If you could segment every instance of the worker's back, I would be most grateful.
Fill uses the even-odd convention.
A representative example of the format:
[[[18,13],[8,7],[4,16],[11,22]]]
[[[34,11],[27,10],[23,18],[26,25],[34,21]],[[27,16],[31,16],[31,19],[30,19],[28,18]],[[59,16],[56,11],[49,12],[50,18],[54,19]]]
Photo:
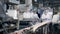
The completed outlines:
[[[38,8],[38,12],[37,12],[39,19],[43,13],[44,10],[40,8]]]

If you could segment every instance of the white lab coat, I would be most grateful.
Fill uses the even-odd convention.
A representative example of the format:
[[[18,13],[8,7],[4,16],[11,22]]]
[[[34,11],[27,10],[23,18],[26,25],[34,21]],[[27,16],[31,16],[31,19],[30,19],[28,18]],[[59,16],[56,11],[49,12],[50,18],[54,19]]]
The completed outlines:
[[[23,14],[23,18],[38,18],[38,15],[33,13],[34,12],[24,12]]]
[[[46,11],[46,14],[43,13],[41,17],[42,21],[45,21],[52,20],[52,18],[53,12],[48,10],[44,10]]]
[[[57,14],[53,16],[52,23],[54,24],[58,23],[59,19],[59,14]]]

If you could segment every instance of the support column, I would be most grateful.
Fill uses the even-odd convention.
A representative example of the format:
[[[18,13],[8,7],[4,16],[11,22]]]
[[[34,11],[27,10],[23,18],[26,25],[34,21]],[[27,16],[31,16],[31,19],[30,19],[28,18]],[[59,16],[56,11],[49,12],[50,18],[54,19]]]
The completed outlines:
[[[28,7],[27,6],[27,10],[28,12],[31,8],[32,10],[32,0],[25,0],[26,4]]]

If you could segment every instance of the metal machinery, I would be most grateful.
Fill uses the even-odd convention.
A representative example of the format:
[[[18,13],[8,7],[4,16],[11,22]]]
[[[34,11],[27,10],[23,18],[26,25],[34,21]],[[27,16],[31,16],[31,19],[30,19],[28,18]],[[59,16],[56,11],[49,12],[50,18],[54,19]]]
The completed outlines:
[[[18,5],[19,3],[19,1],[13,0],[0,0],[0,27],[1,25],[0,30],[0,34],[7,34],[11,32],[12,30],[16,30],[17,26],[16,28],[16,22],[18,22],[7,15],[6,14],[8,8],[9,10],[8,6],[9,8],[9,5]],[[14,3],[14,1],[15,1],[15,2]]]

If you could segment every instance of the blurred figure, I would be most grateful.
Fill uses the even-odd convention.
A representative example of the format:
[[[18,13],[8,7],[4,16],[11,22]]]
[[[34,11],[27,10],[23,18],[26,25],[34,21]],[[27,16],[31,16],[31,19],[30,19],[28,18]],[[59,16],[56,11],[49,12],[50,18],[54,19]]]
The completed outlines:
[[[32,21],[30,24],[34,25],[34,23],[35,25],[39,18],[38,17],[38,16],[34,10],[29,10],[31,11],[24,12],[23,15],[23,20],[30,21]]]
[[[37,12],[39,19],[43,13],[44,10],[42,8],[38,8],[38,10]]]
[[[44,11],[41,17],[42,22],[51,21],[52,19],[53,13],[53,9],[50,8],[50,7],[46,7],[45,6]],[[44,34],[46,31],[51,33],[48,34],[52,34],[52,30],[51,27],[52,27],[51,23],[49,23],[42,29],[44,30],[45,28],[45,30]]]
[[[38,18],[38,17],[35,11],[33,10],[28,11],[23,13],[23,18]]]
[[[52,9],[48,7],[46,8],[45,9],[41,17],[42,21],[45,21],[52,20],[53,13],[53,9]]]
[[[60,19],[60,12],[56,13],[58,14],[53,15],[52,23],[53,27],[52,30],[53,28],[53,33],[56,34],[60,34],[60,28],[59,30],[60,25],[59,27]]]
[[[52,23],[55,24],[57,24],[59,22],[60,16],[60,12],[56,13],[58,14],[53,15]]]

